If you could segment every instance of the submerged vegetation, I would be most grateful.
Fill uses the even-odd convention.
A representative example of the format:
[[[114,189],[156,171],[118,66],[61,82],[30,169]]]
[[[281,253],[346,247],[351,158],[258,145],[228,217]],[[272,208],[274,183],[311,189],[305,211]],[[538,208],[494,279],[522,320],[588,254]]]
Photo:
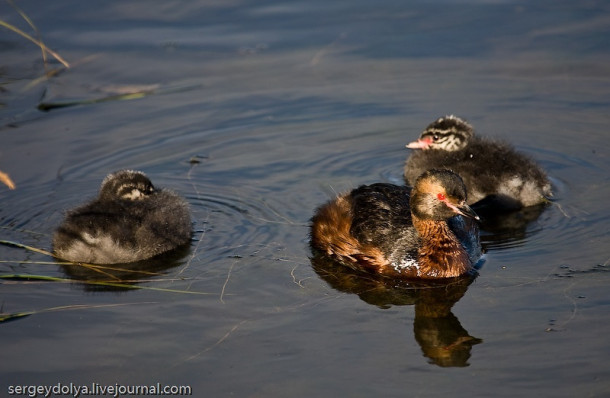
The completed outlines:
[[[17,242],[5,240],[0,240],[0,245],[15,247],[54,258],[56,261],[0,260],[0,263],[8,263],[67,266],[80,268],[85,271],[80,277],[60,277],[37,274],[30,274],[12,273],[0,274],[0,284],[62,283],[79,284],[90,290],[98,289],[119,291],[136,290],[149,290],[170,293],[205,295],[212,295],[217,293],[212,293],[189,290],[142,285],[145,282],[184,282],[186,278],[161,278],[153,280],[145,279],[155,276],[162,276],[162,272],[156,272],[144,269],[129,269],[116,266],[111,266],[92,264],[67,262],[56,259],[52,252]],[[29,311],[5,312],[0,306],[0,323],[16,320],[38,313],[89,308],[100,306],[77,305],[70,305]],[[90,275],[99,275],[94,278]],[[129,275],[124,278],[120,275]]]

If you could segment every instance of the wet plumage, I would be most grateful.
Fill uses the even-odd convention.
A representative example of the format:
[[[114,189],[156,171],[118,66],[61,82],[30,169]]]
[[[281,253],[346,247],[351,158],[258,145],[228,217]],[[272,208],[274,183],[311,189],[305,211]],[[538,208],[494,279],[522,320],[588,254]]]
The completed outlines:
[[[329,202],[318,209],[312,219],[311,232],[311,247],[352,268],[391,277],[410,278],[441,278],[458,276],[471,271],[481,255],[477,224],[471,219],[477,217],[466,204],[466,190],[460,177],[447,170],[430,170],[418,178],[413,189],[384,183],[362,186]]]
[[[123,170],[107,176],[102,182],[98,197],[88,203],[68,212],[63,222],[56,230],[53,240],[53,248],[57,257],[70,261],[100,264],[127,263],[144,260],[174,249],[189,242],[191,235],[191,224],[189,207],[185,200],[169,190],[155,188],[145,174],[137,171]]]
[[[483,201],[495,207],[513,209],[544,203],[552,196],[551,185],[545,173],[539,165],[527,156],[517,152],[508,144],[476,136],[471,125],[456,116],[447,116],[438,119],[426,128],[417,141],[412,142],[406,146],[414,150],[405,163],[404,174],[407,184],[413,184],[416,178],[424,171],[435,168],[448,168],[461,176],[467,188],[469,205]]]

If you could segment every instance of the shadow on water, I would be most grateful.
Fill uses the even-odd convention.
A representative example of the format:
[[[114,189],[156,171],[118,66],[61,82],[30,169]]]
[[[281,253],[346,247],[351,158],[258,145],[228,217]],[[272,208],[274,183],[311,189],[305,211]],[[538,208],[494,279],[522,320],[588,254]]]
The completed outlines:
[[[367,303],[385,309],[395,306],[413,305],[415,312],[413,326],[415,338],[423,353],[433,364],[443,367],[463,367],[469,365],[468,361],[471,355],[472,346],[481,343],[482,340],[472,336],[463,328],[458,319],[450,310],[463,296],[477,275],[470,275],[438,281],[403,281],[399,282],[352,270],[316,252],[311,259],[312,266],[317,275],[333,288],[341,292],[354,294]]]
[[[84,291],[95,292],[114,292],[127,291],[131,290],[138,285],[152,278],[157,277],[165,272],[182,264],[182,260],[190,251],[190,242],[169,252],[161,254],[151,259],[131,263],[106,265],[100,266],[87,266],[80,264],[60,263],[61,268],[67,277],[74,280]]]
[[[538,219],[549,206],[545,203],[540,205],[527,207],[517,210],[502,212],[498,212],[493,208],[483,206],[473,206],[474,211],[481,217],[480,227],[481,239],[481,245],[485,251],[496,249],[506,249],[519,246],[525,243],[529,236],[541,230],[541,228],[532,228]]]

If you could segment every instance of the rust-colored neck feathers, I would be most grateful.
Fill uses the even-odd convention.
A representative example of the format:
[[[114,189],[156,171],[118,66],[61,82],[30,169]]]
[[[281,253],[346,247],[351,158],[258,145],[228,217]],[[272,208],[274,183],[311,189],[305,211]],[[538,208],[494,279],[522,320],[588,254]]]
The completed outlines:
[[[418,231],[421,241],[421,245],[418,251],[419,275],[423,278],[438,278],[455,277],[463,274],[469,271],[472,267],[468,254],[449,227],[446,221],[423,220],[413,215],[412,219],[414,227]]]

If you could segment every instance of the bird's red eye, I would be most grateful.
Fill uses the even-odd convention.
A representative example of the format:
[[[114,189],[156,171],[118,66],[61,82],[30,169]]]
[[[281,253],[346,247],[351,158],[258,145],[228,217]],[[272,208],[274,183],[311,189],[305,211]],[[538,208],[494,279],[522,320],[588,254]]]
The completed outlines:
[[[438,200],[443,201],[446,199],[445,195],[442,193],[438,193],[437,196]]]

